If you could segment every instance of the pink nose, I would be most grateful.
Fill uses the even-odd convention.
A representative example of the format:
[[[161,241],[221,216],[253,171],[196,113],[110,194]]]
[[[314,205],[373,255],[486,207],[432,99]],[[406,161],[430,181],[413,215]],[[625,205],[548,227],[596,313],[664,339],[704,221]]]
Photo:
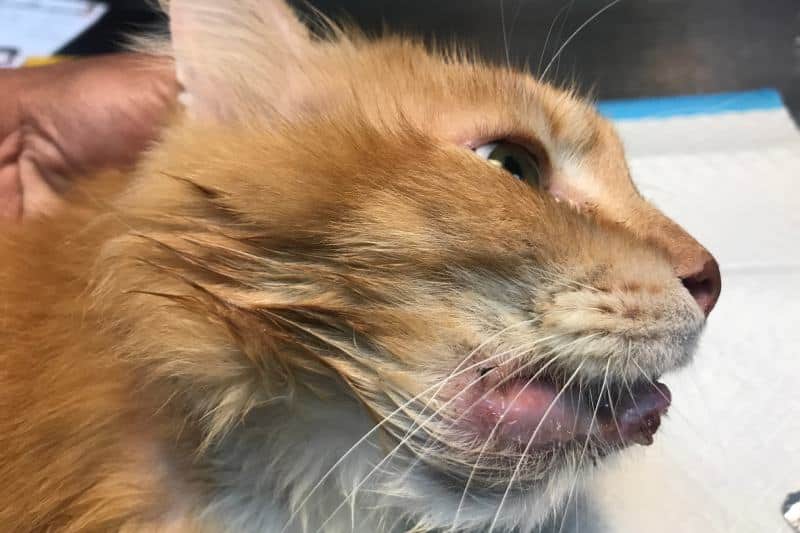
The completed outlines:
[[[719,297],[721,289],[721,277],[718,264],[711,254],[703,249],[687,269],[680,269],[684,272],[679,272],[679,276],[683,284],[693,297],[707,317],[714,307]]]

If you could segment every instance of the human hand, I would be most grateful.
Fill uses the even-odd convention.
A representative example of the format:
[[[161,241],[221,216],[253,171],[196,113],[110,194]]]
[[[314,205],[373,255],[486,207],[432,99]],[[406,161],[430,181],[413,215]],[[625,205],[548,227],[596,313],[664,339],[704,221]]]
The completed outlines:
[[[73,180],[104,168],[120,168],[130,165],[156,134],[160,124],[167,116],[179,92],[172,63],[165,59],[135,54],[121,54],[65,62],[45,67],[0,71],[0,173],[0,218],[21,218],[51,210]]]

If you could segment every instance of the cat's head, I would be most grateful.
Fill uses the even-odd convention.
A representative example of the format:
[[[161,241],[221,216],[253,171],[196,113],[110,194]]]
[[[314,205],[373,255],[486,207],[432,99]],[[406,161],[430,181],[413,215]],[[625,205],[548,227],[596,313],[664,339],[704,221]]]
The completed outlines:
[[[173,43],[187,110],[139,170],[139,178],[120,203],[137,229],[107,245],[106,255],[118,263],[113,278],[127,287],[125,309],[135,322],[129,329],[149,332],[129,340],[130,350],[148,354],[160,371],[181,380],[212,434],[231,428],[249,408],[300,385],[310,375],[330,376],[380,424],[386,453],[420,460],[415,467],[426,482],[417,486],[420,509],[437,505],[441,524],[535,524],[542,512],[569,492],[576,466],[633,442],[649,443],[669,402],[669,391],[656,381],[664,373],[686,364],[720,289],[719,272],[710,253],[640,196],[631,180],[620,142],[609,123],[575,95],[542,84],[526,73],[476,63],[458,54],[437,54],[404,39],[367,40],[332,31],[328,39],[313,38],[288,7],[278,0],[171,1]]]

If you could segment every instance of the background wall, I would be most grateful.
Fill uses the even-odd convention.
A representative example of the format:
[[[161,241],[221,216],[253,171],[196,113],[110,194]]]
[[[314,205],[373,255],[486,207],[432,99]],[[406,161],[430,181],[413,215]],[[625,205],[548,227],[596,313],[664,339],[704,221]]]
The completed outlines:
[[[622,0],[597,17],[573,38],[547,75],[559,81],[575,80],[585,89],[592,89],[600,99],[731,91],[771,87],[779,89],[797,119],[800,115],[800,0]],[[474,45],[487,58],[505,62],[505,42],[514,65],[527,60],[534,70],[551,59],[554,53],[579,26],[607,4],[606,0],[310,0],[311,4],[335,18],[346,14],[369,32],[378,33],[383,28]],[[66,48],[71,53],[95,53],[116,50],[125,32],[146,30],[160,22],[145,0],[110,0],[111,11],[98,26]]]

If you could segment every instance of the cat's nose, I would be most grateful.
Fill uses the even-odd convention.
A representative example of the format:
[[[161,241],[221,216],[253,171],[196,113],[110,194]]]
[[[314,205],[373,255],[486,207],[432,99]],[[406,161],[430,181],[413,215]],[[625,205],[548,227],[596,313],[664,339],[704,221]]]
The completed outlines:
[[[693,297],[706,316],[712,311],[719,297],[721,289],[721,277],[718,263],[708,251],[702,249],[689,261],[684,261],[678,268],[678,275],[683,284]]]

